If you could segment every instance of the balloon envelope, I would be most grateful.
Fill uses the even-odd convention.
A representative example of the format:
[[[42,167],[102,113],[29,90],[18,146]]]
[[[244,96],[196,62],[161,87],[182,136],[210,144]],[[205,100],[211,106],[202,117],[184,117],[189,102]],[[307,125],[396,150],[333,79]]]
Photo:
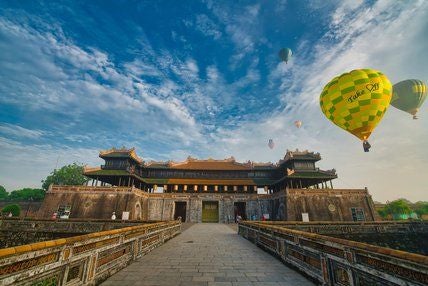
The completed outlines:
[[[368,139],[374,129],[381,120],[390,103],[392,95],[392,85],[386,76],[378,71],[370,69],[359,69],[343,74],[332,79],[324,88],[320,96],[320,105],[322,111],[328,119],[341,128],[349,132],[362,140]]]
[[[268,145],[270,149],[273,149],[275,145],[272,139],[269,139]]]
[[[408,79],[410,80],[405,80],[398,83],[393,86],[393,94],[391,102],[391,105],[396,108],[411,114],[412,114],[414,117],[425,100],[427,96],[427,85],[423,81],[415,79]]]
[[[286,64],[291,57],[292,55],[292,53],[291,49],[287,48],[282,48],[279,52],[279,56],[281,60],[286,62]]]
[[[300,128],[302,125],[302,121],[298,120],[299,121],[295,121],[294,124],[297,128]]]

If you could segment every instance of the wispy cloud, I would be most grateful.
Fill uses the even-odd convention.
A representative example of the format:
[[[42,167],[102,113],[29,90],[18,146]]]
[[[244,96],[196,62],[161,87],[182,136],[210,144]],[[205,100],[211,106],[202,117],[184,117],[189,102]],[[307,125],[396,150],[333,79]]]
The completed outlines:
[[[422,55],[421,48],[428,46],[428,42],[424,36],[428,31],[426,19],[428,8],[426,2],[416,1],[411,3],[380,1],[371,6],[359,3],[351,4],[345,2],[332,13],[330,31],[316,43],[303,42],[295,52],[294,61],[286,65],[280,62],[270,75],[271,84],[275,84],[281,79],[280,87],[282,101],[288,106],[284,110],[256,123],[246,123],[236,130],[222,130],[217,135],[216,140],[223,148],[219,153],[232,153],[241,159],[253,158],[274,160],[282,155],[286,149],[295,147],[320,151],[326,159],[321,162],[322,167],[330,168],[335,167],[339,172],[339,186],[348,187],[368,187],[376,199],[404,197],[416,200],[426,196],[421,193],[424,188],[422,173],[416,170],[426,168],[428,155],[425,147],[428,142],[428,134],[425,128],[428,118],[424,118],[417,122],[411,121],[408,116],[391,108],[371,138],[374,148],[370,154],[363,153],[359,141],[330,123],[321,113],[319,107],[319,95],[324,85],[336,75],[357,68],[369,67],[381,70],[387,74],[393,82],[411,77],[424,79],[428,73],[428,57],[422,56],[417,64],[413,59],[416,55]],[[269,138],[273,138],[278,143],[275,151],[269,151],[265,146]],[[293,127],[293,122],[298,119],[303,121],[303,128],[298,130]],[[314,53],[308,60],[304,56],[309,49]],[[253,150],[263,150],[263,146],[268,151],[261,153]],[[419,43],[409,47],[408,43]]]
[[[0,18],[0,119],[14,118],[0,124],[0,157],[9,163],[0,165],[0,179],[12,188],[23,169],[30,175],[21,184],[36,184],[53,168],[59,153],[65,162],[77,161],[98,165],[97,150],[114,146],[135,146],[143,158],[184,160],[188,155],[223,158],[233,155],[239,160],[276,161],[284,155],[286,149],[298,148],[318,151],[325,155],[320,167],[337,169],[339,173],[339,186],[360,187],[367,185],[377,199],[405,196],[411,199],[426,199],[420,169],[426,169],[428,115],[417,121],[407,120],[406,115],[391,109],[371,138],[372,152],[363,154],[359,141],[333,125],[320,112],[318,100],[322,88],[333,76],[355,68],[369,67],[381,70],[394,82],[407,78],[425,78],[428,73],[426,50],[428,44],[427,3],[423,1],[402,2],[380,1],[371,2],[359,1],[314,1],[299,5],[308,9],[297,13],[316,30],[325,32],[313,39],[313,31],[302,31],[302,39],[294,43],[294,57],[287,65],[278,61],[275,48],[283,43],[276,31],[288,21],[282,15],[291,14],[292,5],[287,0],[266,5],[252,4],[246,5],[204,1],[206,7],[189,16],[187,12],[172,22],[162,21],[163,27],[154,27],[156,33],[150,34],[148,23],[129,17],[127,24],[138,32],[126,36],[137,39],[127,47],[119,47],[128,54],[121,57],[111,46],[97,45],[96,37],[109,41],[109,33],[98,28],[91,32],[91,41],[74,36],[80,31],[65,29],[64,23],[26,12],[9,11]],[[322,26],[315,15],[319,10],[331,12],[323,15]],[[273,138],[276,144],[274,151],[267,148],[268,138]],[[292,123],[296,120],[303,120],[303,127],[297,130]],[[110,28],[123,22],[111,23]],[[412,190],[403,194],[404,187]],[[45,166],[34,170],[36,164]]]
[[[21,137],[31,139],[37,139],[41,137],[46,133],[40,130],[33,130],[21,127],[22,126],[4,123],[0,123],[0,134],[3,134],[7,136],[17,137]]]

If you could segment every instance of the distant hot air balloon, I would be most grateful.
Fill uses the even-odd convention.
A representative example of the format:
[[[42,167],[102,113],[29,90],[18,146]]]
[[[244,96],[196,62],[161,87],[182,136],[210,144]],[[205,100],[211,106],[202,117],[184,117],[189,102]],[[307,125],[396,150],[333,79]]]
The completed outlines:
[[[297,128],[300,128],[302,125],[302,121],[298,120],[299,121],[295,121],[294,124]]]
[[[391,105],[398,109],[404,111],[413,115],[413,119],[417,119],[416,114],[426,98],[428,93],[427,90],[427,85],[423,81],[415,79],[408,79],[410,80],[405,80],[398,83],[393,86],[393,94],[391,102]]]
[[[370,145],[367,140],[377,125],[381,120],[389,105],[392,95],[392,85],[386,76],[378,71],[370,69],[359,69],[343,74],[332,79],[324,88],[320,96],[320,105],[322,111],[328,119],[341,128],[349,132],[364,141],[363,145],[365,153],[369,151]]]
[[[284,62],[288,63],[288,61],[291,57],[292,56],[292,52],[290,48],[282,48],[279,52],[279,57],[282,61],[286,61]]]
[[[269,139],[268,144],[269,148],[272,149],[273,149],[275,145],[272,139]]]

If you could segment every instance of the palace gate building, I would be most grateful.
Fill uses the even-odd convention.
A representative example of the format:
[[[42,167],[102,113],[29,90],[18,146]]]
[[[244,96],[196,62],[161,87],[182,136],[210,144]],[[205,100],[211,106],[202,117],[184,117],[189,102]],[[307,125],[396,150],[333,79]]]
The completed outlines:
[[[91,179],[85,186],[51,186],[47,193],[39,213],[39,217],[50,217],[55,211],[68,210],[70,218],[110,218],[114,211],[118,219],[124,218],[140,220],[168,220],[180,218],[188,222],[233,222],[238,215],[247,220],[330,221],[373,221],[378,219],[371,197],[366,189],[334,189],[332,181],[338,177],[335,170],[320,170],[315,163],[321,159],[321,154],[307,151],[287,151],[284,158],[275,163],[237,162],[233,157],[222,160],[209,159],[201,160],[189,157],[183,162],[145,162],[136,154],[135,149],[113,149],[101,151],[99,156],[106,161],[104,165],[94,168],[85,167],[84,174]]]

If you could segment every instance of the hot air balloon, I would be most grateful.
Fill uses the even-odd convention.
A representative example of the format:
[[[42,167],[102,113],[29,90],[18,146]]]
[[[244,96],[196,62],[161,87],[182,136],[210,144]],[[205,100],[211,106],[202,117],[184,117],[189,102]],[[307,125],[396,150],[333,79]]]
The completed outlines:
[[[269,148],[272,149],[273,149],[275,145],[272,139],[269,139],[268,144]]]
[[[279,52],[279,57],[282,61],[286,61],[284,62],[288,63],[288,61],[291,57],[292,56],[292,52],[291,49],[287,48],[282,48]]]
[[[297,128],[300,128],[302,125],[302,121],[298,120],[299,121],[295,121],[294,124]]]
[[[377,125],[381,120],[389,105],[392,95],[392,85],[386,76],[378,71],[370,69],[361,69],[348,72],[334,78],[325,86],[320,96],[320,105],[322,111],[328,119],[338,126],[354,135],[363,141],[364,152],[368,152],[370,147],[367,140]]]
[[[391,105],[398,109],[404,111],[413,115],[413,119],[417,119],[416,114],[426,98],[428,93],[427,90],[427,85],[423,81],[415,79],[408,79],[410,80],[405,80],[398,83],[393,86],[393,94],[391,102]]]

